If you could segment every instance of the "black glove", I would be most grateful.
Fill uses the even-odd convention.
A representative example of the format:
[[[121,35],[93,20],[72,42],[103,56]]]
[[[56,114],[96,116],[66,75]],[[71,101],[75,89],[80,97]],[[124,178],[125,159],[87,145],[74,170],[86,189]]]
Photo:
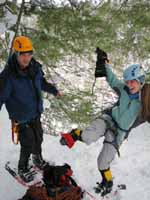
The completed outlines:
[[[105,65],[106,61],[109,62],[108,57],[107,59],[107,54],[102,50],[98,47],[96,49],[97,56],[96,67],[95,71],[95,75],[96,79],[98,77],[104,77],[106,76],[106,72]]]

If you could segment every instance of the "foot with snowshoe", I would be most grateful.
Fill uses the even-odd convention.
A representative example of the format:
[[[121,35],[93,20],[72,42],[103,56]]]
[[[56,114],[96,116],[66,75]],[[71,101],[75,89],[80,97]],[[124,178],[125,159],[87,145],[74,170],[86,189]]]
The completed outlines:
[[[103,196],[104,196],[112,191],[113,183],[112,181],[104,182],[102,181],[101,183],[97,182],[97,186],[94,188],[95,192],[96,193],[100,193],[102,197]]]
[[[30,168],[27,168],[26,167],[18,169],[18,174],[23,181],[27,183],[33,181],[34,179],[35,172],[30,170]]]
[[[32,154],[32,161],[33,165],[29,165],[29,156],[27,159],[23,159],[21,156],[18,167],[18,174],[22,180],[28,183],[29,182],[33,181],[34,179],[35,173],[36,175],[34,168],[36,168],[40,170],[42,170],[47,166],[50,164],[44,160],[41,154]]]
[[[23,181],[28,183],[29,182],[33,180],[34,178],[34,177],[31,172],[30,169],[31,171],[31,167],[29,167],[29,160],[30,154],[24,151],[21,151],[20,156],[20,157],[18,165],[18,174]]]
[[[113,184],[112,175],[110,169],[105,169],[107,170],[100,170],[101,176],[102,174],[102,179],[101,183],[97,182],[97,186],[95,187],[94,188],[94,189],[96,193],[100,193],[102,197],[103,196],[104,196],[106,195],[112,191]]]

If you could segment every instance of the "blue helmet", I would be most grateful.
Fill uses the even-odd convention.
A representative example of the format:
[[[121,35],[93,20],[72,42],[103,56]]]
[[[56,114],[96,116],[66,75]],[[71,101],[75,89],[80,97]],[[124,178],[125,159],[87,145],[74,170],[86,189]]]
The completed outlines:
[[[134,64],[130,65],[127,69],[126,68],[123,74],[124,81],[132,80],[136,80],[143,84],[144,84],[145,80],[145,73],[141,65],[139,64]]]

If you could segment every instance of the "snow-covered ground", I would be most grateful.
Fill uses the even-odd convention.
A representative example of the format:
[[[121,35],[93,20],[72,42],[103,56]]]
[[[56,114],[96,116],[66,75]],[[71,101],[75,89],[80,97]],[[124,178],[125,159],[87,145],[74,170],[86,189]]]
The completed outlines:
[[[121,192],[119,199],[124,200],[149,200],[150,198],[150,131],[150,124],[145,124],[137,128],[132,131],[129,137],[129,140],[124,143],[121,149],[121,158],[116,157],[116,158],[112,164],[112,170],[114,177],[114,184],[125,183],[127,186],[127,190]],[[88,191],[96,197],[96,199],[100,199],[98,195],[94,194],[93,187],[97,181],[101,180],[97,167],[97,162],[96,160],[99,152],[102,146],[102,139],[91,145],[87,146],[78,142],[71,150],[59,144],[59,137],[56,137],[48,135],[44,135],[43,152],[45,158],[49,161],[53,161],[57,164],[69,163],[72,167],[74,172],[74,176],[81,187],[82,187]],[[9,160],[13,163],[17,165],[17,162],[19,154],[19,145],[16,146],[12,144],[11,139],[10,124],[7,113],[4,107],[0,113],[0,180],[0,199],[11,200],[16,200],[22,197],[25,192],[25,188],[18,184],[8,173],[4,168],[5,163]],[[86,200],[91,200],[88,196],[83,199]]]

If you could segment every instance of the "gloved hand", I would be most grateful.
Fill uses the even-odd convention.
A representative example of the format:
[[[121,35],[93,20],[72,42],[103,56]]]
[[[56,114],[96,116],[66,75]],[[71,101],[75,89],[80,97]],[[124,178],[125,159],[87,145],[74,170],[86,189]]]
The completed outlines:
[[[83,141],[82,140],[81,135],[82,131],[79,129],[72,129],[70,133],[65,133],[67,134],[62,133],[61,136],[61,137],[60,141],[61,145],[66,145],[70,148],[72,148],[72,147],[77,140]]]
[[[106,72],[105,65],[106,61],[109,62],[109,60],[108,60],[106,52],[105,52],[98,47],[96,49],[97,56],[96,67],[95,71],[95,75],[96,79],[98,77],[104,77],[106,76]]]

